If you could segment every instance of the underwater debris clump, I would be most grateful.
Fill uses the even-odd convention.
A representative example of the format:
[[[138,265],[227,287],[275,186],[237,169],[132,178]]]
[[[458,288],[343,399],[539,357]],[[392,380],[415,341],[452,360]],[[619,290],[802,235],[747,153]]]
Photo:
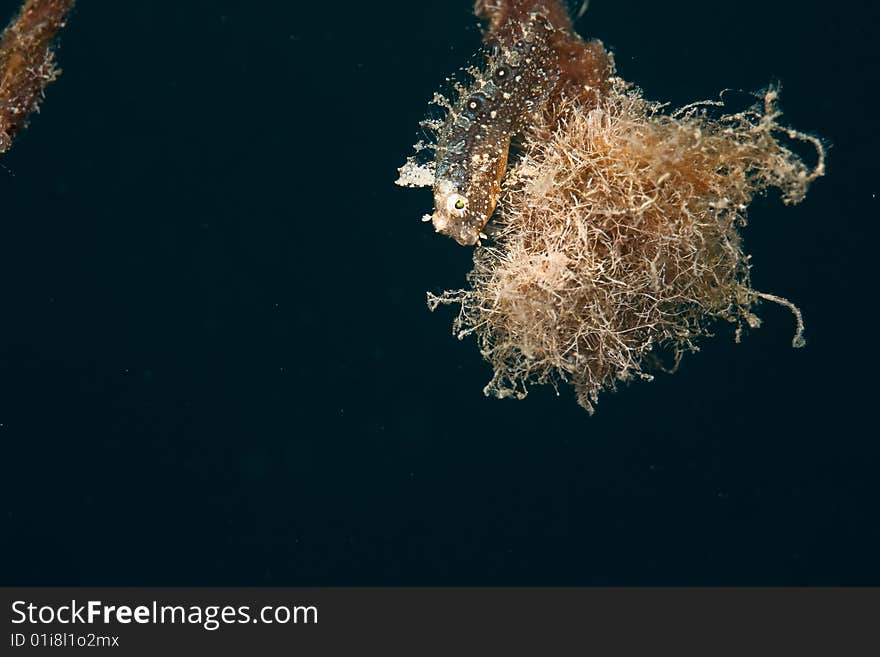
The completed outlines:
[[[525,135],[522,156],[507,176],[501,211],[495,215],[495,245],[476,249],[469,288],[428,296],[431,309],[442,303],[461,305],[454,329],[462,337],[473,333],[495,373],[484,392],[500,397],[525,397],[529,384],[573,383],[579,403],[591,413],[600,392],[636,378],[649,379],[661,367],[659,354],[667,354],[675,365],[719,319],[737,324],[737,331],[760,324],[753,308],[760,298],[781,303],[794,311],[798,324],[793,346],[803,345],[803,325],[798,310],[789,301],[753,290],[739,229],[745,224],[746,207],[755,195],[777,187],[785,203],[799,203],[811,181],[823,174],[823,149],[818,139],[779,126],[776,90],[767,91],[760,104],[748,111],[711,118],[704,105],[696,104],[670,114],[643,98],[637,89],[617,79],[598,106],[585,109],[572,102],[556,126],[535,124]],[[810,141],[819,150],[818,164],[811,170],[777,136]]]

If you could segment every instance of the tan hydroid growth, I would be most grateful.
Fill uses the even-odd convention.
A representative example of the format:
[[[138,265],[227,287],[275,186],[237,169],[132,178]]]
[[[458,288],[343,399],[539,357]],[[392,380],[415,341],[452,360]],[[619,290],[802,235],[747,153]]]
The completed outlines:
[[[824,174],[822,145],[817,139],[779,126],[775,90],[770,90],[752,111],[710,118],[706,105],[693,105],[671,114],[643,99],[636,89],[614,79],[612,89],[596,107],[566,106],[559,124],[533,127],[524,139],[523,155],[507,177],[496,222],[495,246],[476,248],[469,288],[428,297],[432,309],[441,303],[461,304],[455,330],[461,337],[473,333],[495,373],[484,392],[501,397],[524,397],[530,384],[569,382],[575,386],[580,404],[591,412],[600,392],[635,378],[651,379],[651,372],[676,363],[683,353],[693,350],[715,321],[723,319],[741,328],[760,324],[752,309],[760,298],[781,303],[794,311],[798,325],[793,346],[803,345],[801,317],[795,306],[783,299],[756,291],[750,286],[748,256],[743,253],[739,231],[751,198],[775,186],[786,203],[799,203],[812,180]],[[812,142],[819,154],[818,164],[811,170],[779,139],[783,136]]]

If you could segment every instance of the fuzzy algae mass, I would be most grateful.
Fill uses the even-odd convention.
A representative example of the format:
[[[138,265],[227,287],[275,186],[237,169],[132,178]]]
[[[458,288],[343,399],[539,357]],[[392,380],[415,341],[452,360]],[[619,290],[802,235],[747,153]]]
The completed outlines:
[[[636,87],[610,76],[602,94],[560,94],[545,111],[536,113],[521,136],[522,147],[503,182],[502,192],[493,220],[493,245],[477,246],[467,288],[429,296],[429,307],[455,303],[461,308],[453,328],[460,338],[473,334],[495,373],[484,392],[500,397],[525,397],[530,384],[573,384],[579,403],[591,413],[600,393],[632,379],[650,379],[653,372],[674,367],[685,352],[693,351],[719,319],[735,324],[737,339],[744,328],[760,325],[754,310],[760,299],[777,302],[793,310],[797,324],[793,346],[803,346],[803,325],[798,309],[787,300],[752,289],[740,232],[750,200],[771,188],[778,188],[785,204],[802,201],[810,183],[824,173],[824,153],[819,139],[780,126],[776,90],[767,91],[753,109],[726,115],[713,103],[695,104],[671,113],[643,98]],[[804,140],[817,147],[818,161],[811,169],[786,145],[792,140]],[[411,164],[400,171],[404,183],[418,174]]]
[[[581,405],[591,412],[600,392],[635,378],[650,379],[665,351],[675,364],[683,353],[694,350],[713,322],[721,318],[742,327],[759,325],[752,308],[760,298],[781,302],[796,312],[798,328],[793,345],[803,344],[800,314],[785,300],[755,291],[750,285],[748,256],[743,251],[740,233],[747,205],[756,194],[777,186],[788,204],[801,201],[810,182],[821,173],[821,165],[811,171],[777,139],[775,92],[768,92],[761,108],[711,120],[699,106],[672,116],[641,97],[637,90],[618,81],[600,105],[585,112],[573,105],[549,136],[539,127],[527,134],[523,155],[509,175],[494,246],[476,249],[468,288],[429,296],[429,304],[454,303],[461,305],[455,328],[461,337],[473,333],[495,371],[486,394],[524,397],[529,384],[572,382]]]

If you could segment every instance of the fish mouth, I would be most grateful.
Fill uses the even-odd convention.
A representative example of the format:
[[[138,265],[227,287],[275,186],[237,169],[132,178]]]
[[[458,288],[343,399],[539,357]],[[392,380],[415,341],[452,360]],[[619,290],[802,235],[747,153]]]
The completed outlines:
[[[454,220],[444,213],[435,212],[431,219],[436,232],[452,238],[459,244],[463,246],[471,246],[476,244],[479,240],[479,231],[466,223]]]
[[[479,234],[475,231],[464,228],[458,235],[450,235],[459,245],[466,246],[473,246],[477,244],[479,240]]]

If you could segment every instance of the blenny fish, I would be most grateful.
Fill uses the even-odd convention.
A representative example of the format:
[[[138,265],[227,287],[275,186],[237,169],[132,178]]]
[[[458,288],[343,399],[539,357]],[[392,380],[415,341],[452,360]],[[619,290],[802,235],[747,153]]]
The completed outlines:
[[[555,52],[550,43],[552,27],[540,14],[532,14],[512,47],[498,47],[489,57],[485,70],[477,74],[472,85],[461,93],[439,133],[435,159],[434,208],[432,219],[435,230],[456,240],[460,245],[476,244],[495,208],[506,169],[511,138],[520,131],[527,116],[537,110],[553,89],[558,75]]]
[[[402,169],[398,184],[409,186],[434,185],[434,213],[429,217],[436,231],[453,238],[461,245],[472,245],[478,243],[497,203],[506,170],[511,139],[522,130],[528,115],[540,109],[555,87],[559,76],[558,56],[550,40],[555,29],[544,15],[536,12],[517,25],[517,34],[503,45],[495,45],[487,56],[484,68],[468,70],[474,80],[467,86],[459,85],[457,101],[452,104],[439,94],[435,95],[435,103],[446,107],[448,113],[444,121],[423,122],[438,133],[433,165],[421,168],[412,157]]]
[[[432,186],[434,194],[434,213],[423,218],[432,222],[436,231],[451,237],[463,245],[478,244],[498,202],[507,165],[511,139],[528,129],[531,120],[539,115],[541,124],[556,123],[574,99],[582,108],[596,103],[607,90],[614,71],[613,58],[598,40],[586,41],[574,31],[571,15],[562,0],[475,0],[475,14],[487,22],[482,39],[488,49],[483,67],[467,69],[470,83],[452,82],[458,94],[452,102],[438,92],[432,102],[448,110],[443,120],[422,121],[422,125],[435,132],[433,143],[416,144],[417,154],[399,169],[398,185],[414,187]],[[580,0],[567,3],[577,16],[583,13],[587,3]],[[434,161],[424,162],[424,152],[434,149]]]

